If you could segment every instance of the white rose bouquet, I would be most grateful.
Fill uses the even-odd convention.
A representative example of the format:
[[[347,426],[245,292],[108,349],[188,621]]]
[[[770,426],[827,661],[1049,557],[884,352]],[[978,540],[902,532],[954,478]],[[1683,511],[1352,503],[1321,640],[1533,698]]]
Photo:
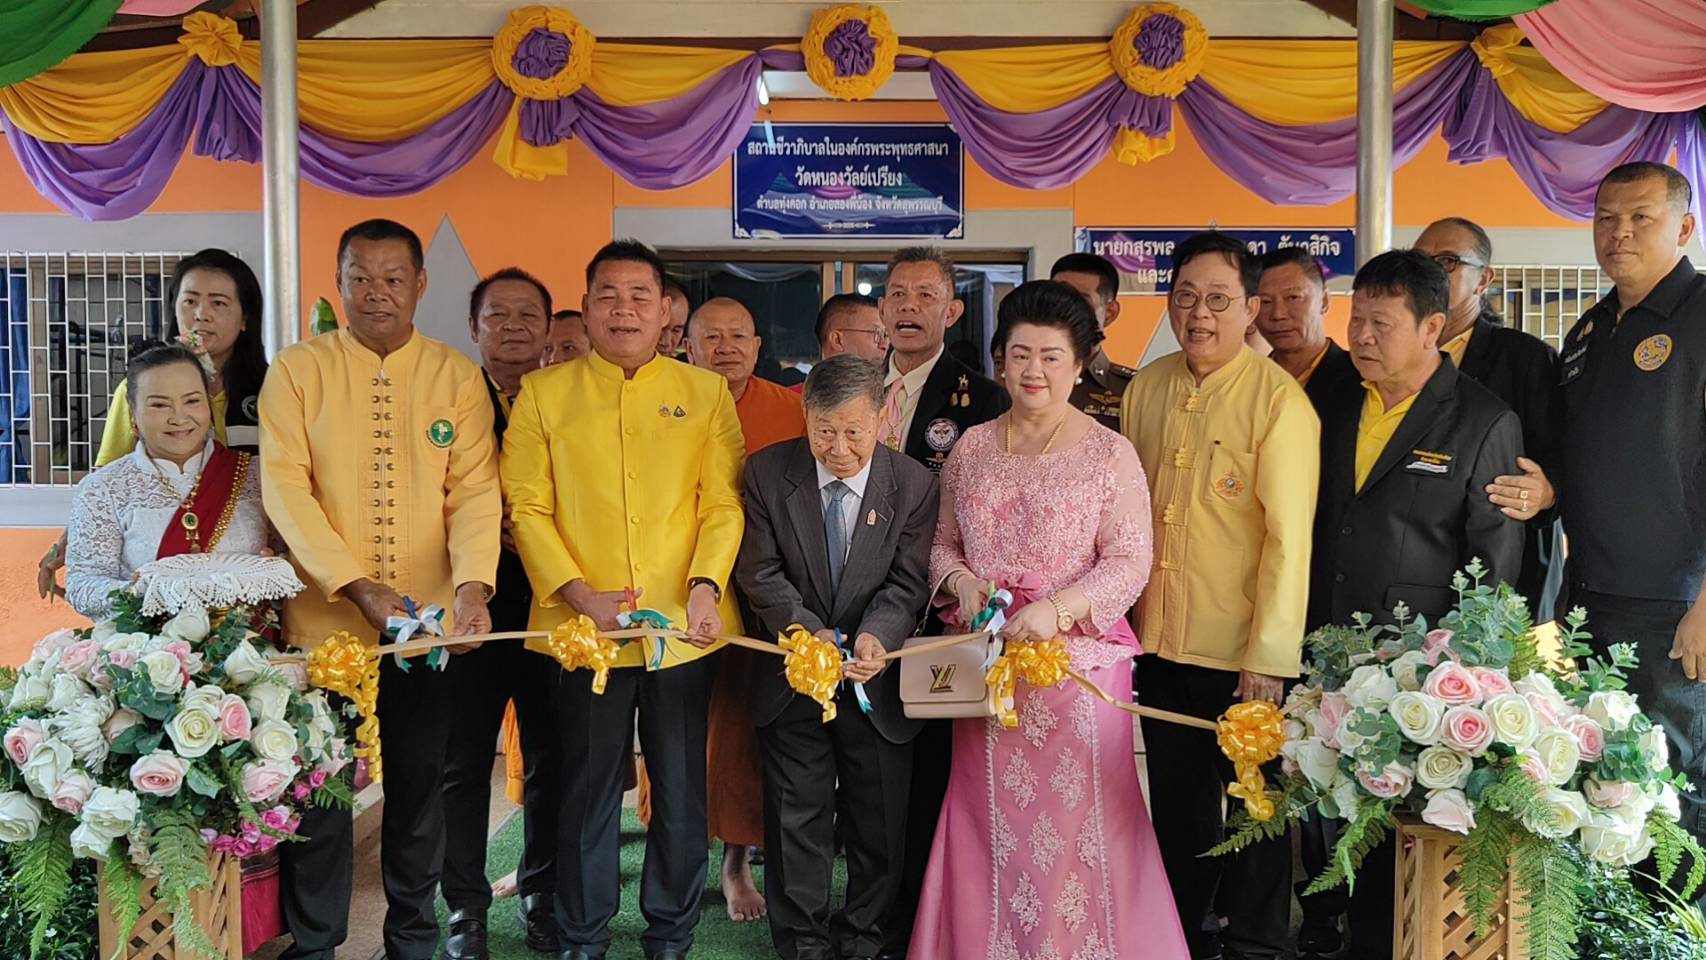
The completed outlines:
[[[1345,883],[1402,814],[1463,835],[1461,875],[1468,906],[1482,933],[1487,932],[1510,871],[1529,895],[1525,928],[1534,960],[1573,959],[1585,869],[1627,869],[1654,857],[1662,882],[1669,883],[1687,854],[1692,866],[1681,896],[1686,900],[1706,876],[1706,853],[1679,824],[1679,794],[1689,783],[1669,769],[1667,741],[1626,688],[1627,672],[1637,664],[1633,647],[1614,643],[1598,657],[1587,644],[1586,613],[1573,610],[1562,626],[1563,660],[1548,664],[1539,655],[1525,601],[1505,585],[1484,586],[1478,561],[1453,578],[1459,604],[1434,626],[1398,607],[1389,626],[1360,613],[1351,627],[1326,627],[1309,638],[1304,681],[1289,693],[1281,775],[1272,782],[1269,798],[1283,815],[1263,823],[1235,813],[1231,838],[1211,853],[1224,853],[1283,833],[1286,821],[1312,811],[1346,821],[1330,868],[1313,882],[1310,893]]]
[[[0,844],[13,845],[25,910],[36,920],[37,942],[65,903],[73,858],[100,860],[108,895],[125,925],[135,922],[144,876],[158,880],[158,897],[174,909],[176,936],[189,948],[216,954],[190,916],[190,890],[207,885],[209,850],[245,857],[293,840],[304,805],[352,805],[349,778],[337,776],[351,758],[336,711],[322,692],[304,693],[267,661],[260,633],[274,626],[271,608],[183,609],[171,616],[144,617],[138,597],[118,592],[115,619],[83,631],[59,631],[41,640],[22,669],[0,671]]]

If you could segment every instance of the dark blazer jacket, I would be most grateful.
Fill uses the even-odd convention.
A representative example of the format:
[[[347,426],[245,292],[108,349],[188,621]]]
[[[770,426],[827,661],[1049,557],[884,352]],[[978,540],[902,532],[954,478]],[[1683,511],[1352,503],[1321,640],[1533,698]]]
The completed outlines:
[[[1326,353],[1304,386],[1305,393],[1310,399],[1319,417],[1324,420],[1327,414],[1326,406],[1354,393],[1354,399],[1360,409],[1361,396],[1360,387],[1362,378],[1347,352],[1329,338]]]
[[[1355,454],[1362,399],[1353,393],[1334,398],[1322,413],[1322,462],[1311,569],[1309,630],[1327,624],[1349,624],[1353,613],[1366,612],[1380,622],[1391,622],[1393,607],[1402,600],[1414,613],[1435,622],[1455,604],[1452,574],[1477,556],[1490,571],[1484,583],[1515,582],[1521,563],[1524,526],[1505,517],[1486,497],[1484,485],[1507,469],[1522,451],[1521,427],[1515,414],[1491,392],[1461,374],[1445,357],[1439,368],[1423,388],[1374,467],[1360,493],[1355,490]]]
[[[500,632],[526,630],[532,601],[531,586],[518,553],[504,548],[500,553],[496,577],[495,591],[488,605],[493,622],[493,630]],[[486,383],[493,411],[495,439],[500,453],[507,426],[507,418],[498,388],[488,375]]]
[[[1563,418],[1563,403],[1557,353],[1550,345],[1524,332],[1504,326],[1498,315],[1486,311],[1478,321],[1465,351],[1460,371],[1503,400],[1518,416],[1522,429],[1524,455],[1540,464],[1555,485],[1560,482],[1560,447]],[[1522,572],[1513,583],[1527,599],[1538,614],[1550,563],[1560,563],[1553,540],[1555,511],[1547,511],[1527,523]],[[1519,472],[1513,463],[1506,473],[1515,474]]]
[[[1002,387],[956,359],[951,352],[944,350],[925,382],[903,449],[905,454],[938,473],[953,446],[970,427],[996,418],[1010,406],[1010,397]]]
[[[840,628],[850,646],[860,633],[874,634],[888,651],[900,648],[922,620],[931,590],[928,580],[929,557],[937,519],[939,492],[935,476],[914,461],[881,445],[875,451],[838,591],[831,595],[822,502],[808,440],[798,439],[770,446],[748,458],[744,481],[747,524],[734,575],[763,636],[774,636],[795,622],[811,630]],[[879,733],[892,742],[903,744],[917,734],[921,722],[906,718],[899,698],[897,665],[892,665],[865,687],[874,707],[870,717]],[[783,678],[778,657],[753,657],[753,722],[762,727],[776,720],[795,694]],[[849,690],[840,697],[840,710],[859,710]]]

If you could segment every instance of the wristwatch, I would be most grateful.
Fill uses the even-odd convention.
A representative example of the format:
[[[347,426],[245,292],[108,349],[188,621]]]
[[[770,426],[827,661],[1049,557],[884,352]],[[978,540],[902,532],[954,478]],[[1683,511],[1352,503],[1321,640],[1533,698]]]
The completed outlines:
[[[1069,632],[1077,622],[1058,595],[1051,594],[1048,599],[1056,611],[1058,631],[1062,634]]]
[[[719,603],[722,597],[722,592],[717,583],[709,578],[703,577],[693,577],[688,582],[690,592],[695,586],[703,584],[709,587],[712,591],[715,598]]]

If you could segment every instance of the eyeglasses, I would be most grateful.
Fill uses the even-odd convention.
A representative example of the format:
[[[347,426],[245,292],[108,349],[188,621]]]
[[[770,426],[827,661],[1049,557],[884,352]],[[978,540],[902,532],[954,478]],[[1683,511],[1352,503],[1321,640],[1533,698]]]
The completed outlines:
[[[842,328],[842,332],[847,333],[859,333],[869,335],[878,343],[883,343],[889,341],[889,336],[887,330],[880,326],[872,328]]]
[[[1430,257],[1433,261],[1442,267],[1447,274],[1453,274],[1460,265],[1465,265],[1475,268],[1484,268],[1488,266],[1486,262],[1474,258],[1461,256],[1453,254],[1440,254]]]
[[[1196,292],[1188,290],[1179,290],[1172,293],[1170,300],[1171,305],[1181,310],[1190,310],[1195,308],[1199,302],[1205,303],[1209,310],[1215,313],[1221,313],[1227,310],[1233,302],[1233,298],[1223,293],[1216,292],[1200,297]]]

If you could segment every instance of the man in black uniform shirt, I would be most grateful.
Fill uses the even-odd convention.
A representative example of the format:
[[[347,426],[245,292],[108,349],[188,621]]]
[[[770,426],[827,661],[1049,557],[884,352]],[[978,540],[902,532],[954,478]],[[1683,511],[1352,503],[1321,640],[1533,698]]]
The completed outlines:
[[[1118,301],[1119,277],[1117,269],[1106,259],[1091,253],[1071,253],[1057,260],[1051,269],[1050,279],[1065,283],[1083,295],[1095,313],[1100,328],[1103,332],[1117,320],[1121,308]],[[1110,429],[1120,431],[1119,415],[1122,397],[1136,370],[1112,362],[1099,344],[1070,396],[1070,403]]]
[[[1506,326],[1484,296],[1491,279],[1492,244],[1486,232],[1474,222],[1454,217],[1433,222],[1416,241],[1416,248],[1444,268],[1450,280],[1450,305],[1440,348],[1463,373],[1495,394],[1517,414],[1523,430],[1524,459],[1504,472],[1556,471],[1563,407],[1558,385],[1557,354],[1549,345],[1529,334]],[[1551,620],[1556,598],[1548,594],[1549,572],[1555,565],[1555,517],[1552,510],[1521,518],[1526,522],[1522,571],[1511,582],[1527,599],[1537,622]],[[1553,583],[1551,592],[1554,596],[1559,584]]]
[[[555,662],[512,641],[491,643],[460,656],[451,701],[443,706],[459,715],[449,742],[444,788],[445,840],[442,890],[449,909],[444,960],[486,960],[487,916],[493,895],[485,874],[491,779],[497,738],[507,702],[515,701],[524,762],[524,847],[517,878],[520,898],[519,912],[530,948],[556,951],[558,938],[553,910],[558,799],[557,734],[550,718],[547,680],[555,674]],[[494,413],[494,426],[500,450],[511,402],[519,392],[521,376],[539,368],[552,318],[550,294],[540,281],[522,270],[507,267],[481,280],[470,296],[469,333],[478,346]],[[494,632],[526,630],[532,598],[529,582],[509,535],[506,518],[495,591],[489,603]]]
[[[1706,745],[1698,735],[1706,721],[1706,607],[1699,603],[1706,574],[1706,510],[1698,486],[1706,475],[1706,280],[1682,254],[1697,229],[1689,183],[1676,169],[1657,163],[1632,163],[1614,169],[1602,180],[1596,200],[1594,239],[1597,261],[1616,287],[1581,317],[1565,339],[1560,363],[1564,413],[1557,502],[1569,540],[1567,603],[1586,608],[1595,644],[1633,643],[1641,660],[1628,685],[1646,714],[1666,731],[1672,765],[1695,785],[1681,800],[1681,824],[1697,838],[1706,838]],[[1494,502],[1510,509],[1529,502],[1550,506],[1544,476],[1498,477],[1490,493]]]
[[[1324,334],[1328,303],[1324,274],[1319,262],[1303,248],[1283,247],[1265,254],[1261,261],[1262,272],[1258,287],[1260,305],[1254,326],[1272,348],[1268,357],[1294,376],[1304,388],[1319,416],[1326,416],[1324,401],[1348,385],[1355,387],[1362,380],[1348,353]]]
[[[997,418],[1011,403],[1006,391],[944,350],[945,333],[963,314],[964,304],[956,298],[954,263],[940,249],[924,247],[900,249],[889,262],[880,312],[892,346],[885,375],[885,401],[878,439],[938,472],[953,446],[969,427]],[[951,746],[951,721],[927,721],[914,742],[912,778],[901,880],[885,931],[884,956],[905,957],[937,821],[947,785]]]

